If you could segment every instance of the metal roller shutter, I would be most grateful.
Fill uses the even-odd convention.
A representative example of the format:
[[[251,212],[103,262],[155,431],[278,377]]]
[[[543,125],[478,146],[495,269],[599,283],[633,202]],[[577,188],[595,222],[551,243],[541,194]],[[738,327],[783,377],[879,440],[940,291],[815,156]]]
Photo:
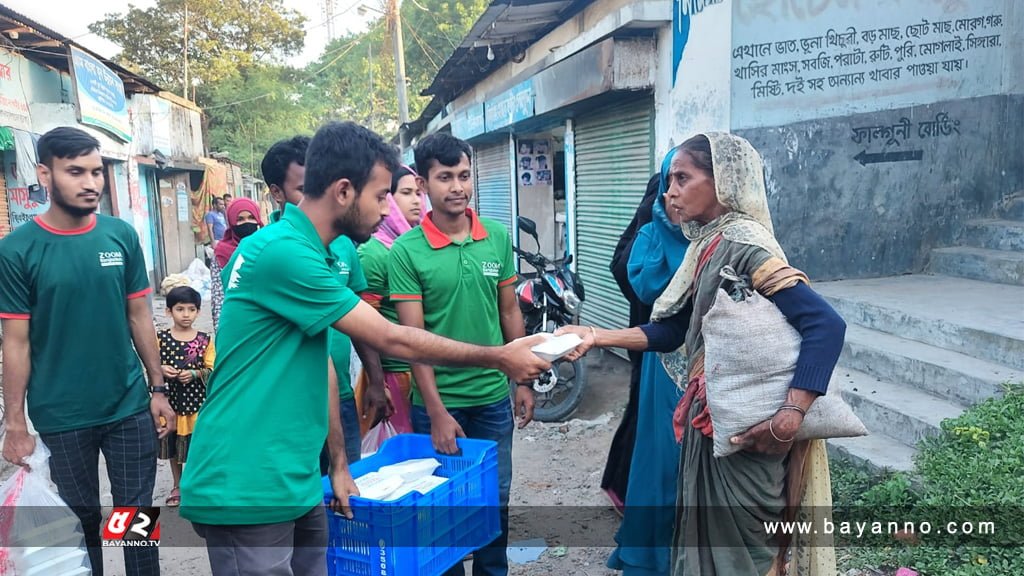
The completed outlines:
[[[475,191],[477,199],[478,213],[482,216],[502,222],[511,233],[512,227],[512,198],[511,183],[512,171],[509,141],[504,141],[500,143],[480,147],[475,149],[475,162],[477,178]]]
[[[587,299],[583,306],[582,319],[584,323],[611,329],[625,328],[628,324],[629,306],[609,270],[611,259],[618,240],[635,213],[653,170],[653,104],[649,99],[612,107],[578,118],[575,130],[576,174],[577,268],[586,290]]]

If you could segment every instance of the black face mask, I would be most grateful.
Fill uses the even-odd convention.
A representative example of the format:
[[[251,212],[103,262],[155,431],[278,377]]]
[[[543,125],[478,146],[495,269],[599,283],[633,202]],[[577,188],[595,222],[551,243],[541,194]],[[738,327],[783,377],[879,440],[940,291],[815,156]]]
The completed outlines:
[[[258,228],[257,223],[253,222],[248,222],[233,226],[232,229],[236,236],[240,238],[244,238],[254,233]]]

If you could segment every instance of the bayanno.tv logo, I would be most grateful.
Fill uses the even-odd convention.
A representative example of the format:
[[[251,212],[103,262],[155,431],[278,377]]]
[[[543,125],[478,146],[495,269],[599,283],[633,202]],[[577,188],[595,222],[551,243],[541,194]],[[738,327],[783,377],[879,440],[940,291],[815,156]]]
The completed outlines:
[[[160,533],[159,518],[160,509],[156,507],[114,507],[103,527],[103,546],[114,547],[150,547],[159,546]]]

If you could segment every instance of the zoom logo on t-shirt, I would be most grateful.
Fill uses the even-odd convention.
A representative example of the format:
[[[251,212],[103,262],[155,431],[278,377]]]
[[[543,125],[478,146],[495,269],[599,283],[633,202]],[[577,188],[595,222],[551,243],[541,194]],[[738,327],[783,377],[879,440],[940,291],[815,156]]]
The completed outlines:
[[[488,262],[484,261],[486,262],[482,262],[482,272],[484,276],[491,277],[499,277],[501,272],[501,264],[498,262]]]
[[[124,266],[124,258],[122,252],[118,251],[102,251],[98,253],[100,265],[103,267],[116,266]]]

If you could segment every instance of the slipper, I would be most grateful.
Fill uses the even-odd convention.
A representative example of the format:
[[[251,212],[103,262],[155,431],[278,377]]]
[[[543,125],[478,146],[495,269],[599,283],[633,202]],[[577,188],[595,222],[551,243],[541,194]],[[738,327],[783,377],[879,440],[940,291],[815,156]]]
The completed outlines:
[[[165,506],[170,507],[178,507],[181,501],[180,492],[178,488],[174,488],[168,496],[165,501]]]

